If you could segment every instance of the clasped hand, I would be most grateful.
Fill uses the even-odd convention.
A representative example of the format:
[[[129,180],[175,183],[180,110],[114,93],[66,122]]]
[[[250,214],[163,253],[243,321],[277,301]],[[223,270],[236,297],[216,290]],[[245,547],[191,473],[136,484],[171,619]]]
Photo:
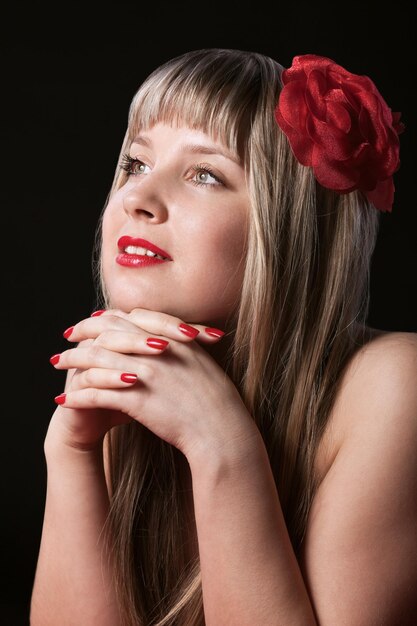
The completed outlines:
[[[136,309],[129,313],[117,310],[109,310],[82,320],[64,334],[70,342],[77,342],[75,346],[50,359],[55,368],[68,371],[65,393],[56,399],[58,406],[54,416],[64,428],[67,443],[72,446],[86,449],[95,446],[111,427],[137,420],[159,437],[178,448],[190,461],[190,456],[217,450],[229,445],[235,448],[258,432],[235,385],[216,361],[198,342],[209,344],[221,341],[221,337],[208,334],[205,326],[184,324],[181,319],[164,313],[143,309]],[[156,339],[159,347],[152,346],[150,339]],[[199,331],[195,341],[192,332],[193,328]],[[185,326],[186,334],[180,330],[180,325]]]

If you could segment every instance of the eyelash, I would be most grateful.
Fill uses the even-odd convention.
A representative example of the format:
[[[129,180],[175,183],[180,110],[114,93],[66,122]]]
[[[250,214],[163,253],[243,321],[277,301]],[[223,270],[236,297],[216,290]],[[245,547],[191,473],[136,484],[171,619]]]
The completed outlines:
[[[194,185],[199,186],[211,187],[224,186],[223,182],[213,171],[207,164],[197,164],[191,168],[195,175],[202,173],[207,173],[216,181],[217,185],[209,184],[204,183],[196,180],[190,180]]]
[[[122,158],[120,164],[120,168],[126,171],[128,175],[135,175],[133,171],[133,166],[136,162],[137,163],[141,164],[142,162],[141,161],[130,156],[130,155],[126,153],[122,155]]]
[[[126,171],[128,175],[135,175],[132,167],[136,164],[142,164],[143,162],[138,159],[132,157],[128,154],[123,154],[120,165],[120,168]],[[223,181],[217,176],[207,164],[197,164],[191,168],[195,175],[196,175],[202,172],[207,173],[220,185],[224,185]],[[197,186],[214,187],[218,185],[212,185],[195,180],[191,180],[192,183]]]

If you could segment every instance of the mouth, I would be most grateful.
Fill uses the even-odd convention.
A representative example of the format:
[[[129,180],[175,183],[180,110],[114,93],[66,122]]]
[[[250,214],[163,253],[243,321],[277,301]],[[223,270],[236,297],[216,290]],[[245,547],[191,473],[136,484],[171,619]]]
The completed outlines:
[[[144,239],[127,236],[122,236],[118,241],[119,252],[125,255],[148,257],[160,260],[161,261],[172,261],[172,259],[168,253],[150,242]]]
[[[126,236],[122,236],[118,241],[119,252],[115,259],[117,264],[127,268],[147,268],[165,263],[173,260],[168,253],[149,241],[143,239]]]

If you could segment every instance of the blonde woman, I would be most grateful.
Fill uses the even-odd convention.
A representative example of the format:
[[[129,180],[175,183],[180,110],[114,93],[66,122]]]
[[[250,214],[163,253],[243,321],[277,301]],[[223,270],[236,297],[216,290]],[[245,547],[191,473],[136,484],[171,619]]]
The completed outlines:
[[[103,293],[97,311],[65,331],[69,349],[50,358],[55,368],[68,371],[66,390],[59,396],[44,444],[48,473],[44,523],[31,604],[31,626],[377,626],[409,626],[417,621],[417,385],[417,335],[410,332],[386,332],[367,326],[370,263],[381,213],[393,210],[394,176],[399,164],[400,115],[391,111],[371,79],[350,73],[329,58],[312,55],[297,56],[289,69],[256,52],[209,49],[192,51],[165,63],[147,78],[134,96],[115,178],[98,229],[97,277]]]

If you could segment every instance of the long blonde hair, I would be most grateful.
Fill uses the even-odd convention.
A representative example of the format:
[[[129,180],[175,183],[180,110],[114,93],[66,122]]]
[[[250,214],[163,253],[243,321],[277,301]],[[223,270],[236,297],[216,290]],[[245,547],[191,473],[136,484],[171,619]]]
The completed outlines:
[[[359,192],[339,195],[318,186],[310,169],[297,163],[286,139],[275,122],[273,113],[281,86],[282,67],[271,58],[249,51],[209,49],[193,51],[167,62],[149,76],[135,94],[130,108],[128,128],[121,152],[126,153],[139,128],[149,127],[158,121],[192,126],[219,138],[240,156],[246,168],[251,205],[251,214],[245,270],[240,303],[235,316],[232,347],[225,367],[263,436],[289,532],[296,554],[300,548],[315,487],[314,460],[345,366],[364,338],[369,305],[369,278],[371,258],[377,238],[379,213]],[[110,467],[112,494],[108,529],[115,570],[115,581],[125,626],[198,626],[204,623],[199,561],[187,562],[185,548],[187,537],[186,504],[180,469],[186,461],[181,452],[135,422],[110,431]],[[118,167],[110,194],[125,183],[125,172]],[[99,280],[100,228],[98,232],[97,275]]]

